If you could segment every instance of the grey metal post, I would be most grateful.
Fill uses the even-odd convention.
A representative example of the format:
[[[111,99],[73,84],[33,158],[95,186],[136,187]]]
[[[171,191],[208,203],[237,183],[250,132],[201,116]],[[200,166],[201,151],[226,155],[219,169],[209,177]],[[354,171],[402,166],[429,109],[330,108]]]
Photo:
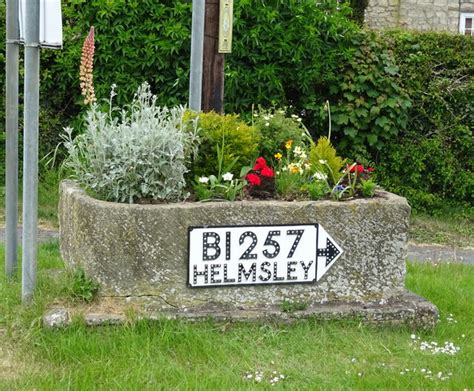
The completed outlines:
[[[6,130],[6,159],[5,163],[6,173],[5,216],[6,221],[5,232],[5,269],[7,277],[15,274],[17,269],[17,248],[18,244],[17,235],[18,213],[18,93],[19,71],[19,7],[18,0],[7,0],[6,17],[6,103],[5,110],[6,118],[5,122]]]
[[[189,101],[189,108],[195,111],[201,111],[202,85],[203,61],[204,32],[205,16],[205,0],[193,0],[192,5],[192,25],[191,48],[190,74]]]
[[[23,238],[22,245],[23,249],[22,258],[22,302],[29,300],[33,293],[36,282],[37,242],[37,215],[38,193],[38,131],[39,121],[38,117],[39,111],[39,56],[40,52],[39,43],[39,0],[28,0],[25,12],[25,71],[24,94],[24,145],[23,168]]]

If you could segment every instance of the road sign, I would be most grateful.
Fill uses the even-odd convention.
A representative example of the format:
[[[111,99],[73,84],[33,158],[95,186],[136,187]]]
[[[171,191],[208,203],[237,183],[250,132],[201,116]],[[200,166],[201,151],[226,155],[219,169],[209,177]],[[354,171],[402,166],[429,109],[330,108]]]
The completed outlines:
[[[188,285],[192,287],[294,283],[313,283],[318,281],[330,268],[343,253],[341,248],[319,224],[302,224],[300,225],[275,225],[196,227],[190,227],[188,235],[189,254]]]
[[[40,0],[39,5],[39,44],[41,48],[47,48],[58,49],[62,48],[63,42],[62,25],[61,4],[61,0]],[[19,5],[19,28],[20,42],[25,43],[26,25],[26,15],[27,7],[31,6],[30,0],[20,0]]]

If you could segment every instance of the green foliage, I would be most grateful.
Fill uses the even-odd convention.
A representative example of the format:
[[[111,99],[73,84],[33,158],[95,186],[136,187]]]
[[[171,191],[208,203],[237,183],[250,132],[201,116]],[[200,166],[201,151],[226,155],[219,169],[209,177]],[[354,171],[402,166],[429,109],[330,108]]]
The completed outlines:
[[[314,179],[314,180],[308,182],[304,184],[301,188],[301,193],[306,194],[309,199],[314,200],[324,199],[331,190],[326,180],[318,180]]]
[[[304,187],[307,183],[311,181],[311,166],[308,161],[308,153],[306,145],[303,144],[294,146],[293,140],[288,140],[285,144],[286,151],[284,155],[278,155],[278,168],[276,175],[275,183],[277,192],[282,199],[290,200],[299,199],[303,199],[308,196],[308,191]]]
[[[309,161],[311,165],[311,169],[313,173],[318,172],[326,175],[332,187],[338,182],[342,174],[341,171],[344,166],[345,162],[341,157],[337,156],[337,152],[327,137],[323,136],[319,138],[317,143],[312,146],[309,155]]]
[[[377,185],[372,179],[368,179],[366,180],[361,180],[361,185],[360,183],[361,191],[363,197],[368,198],[372,197],[374,196]]]
[[[62,50],[42,50],[41,55],[40,92],[41,100],[40,123],[40,152],[44,154],[54,149],[60,141],[60,135],[64,126],[69,125],[79,130],[82,124],[81,115],[87,108],[83,106],[79,85],[79,68],[82,45],[91,25],[95,27],[96,48],[94,64],[94,84],[99,102],[108,95],[110,85],[117,84],[119,93],[116,99],[119,106],[130,102],[134,92],[145,80],[151,84],[153,91],[157,91],[157,104],[162,105],[173,106],[186,103],[187,99],[189,68],[191,16],[191,2],[187,0],[138,0],[124,1],[96,0],[92,1],[78,0],[69,0],[62,3],[64,46]],[[0,2],[0,35],[5,37],[5,2]],[[4,64],[4,45],[0,45],[0,62]],[[4,124],[4,112],[0,109],[0,130]],[[4,108],[4,92],[0,96],[0,105]],[[0,90],[4,91],[4,78],[0,82]]]
[[[219,165],[215,151],[218,144],[222,144],[223,137],[225,141],[224,145],[222,163],[222,167],[228,167],[235,159],[235,162],[232,167],[232,173],[239,174],[242,168],[249,165],[251,161],[255,159],[258,151],[258,145],[261,139],[261,135],[257,128],[248,125],[240,119],[238,115],[223,115],[213,112],[196,114],[189,112],[185,115],[188,119],[198,117],[199,136],[201,141],[198,155],[192,164],[191,171],[192,176],[207,176],[213,174]]]
[[[63,125],[68,124],[79,130],[83,124],[79,113],[85,111],[80,94],[78,73],[82,43],[91,25],[95,26],[96,48],[94,66],[94,85],[99,101],[108,95],[109,85],[116,83],[120,92],[116,99],[119,106],[130,102],[132,94],[143,81],[149,81],[153,90],[157,92],[157,104],[170,106],[186,103],[188,94],[191,13],[191,2],[187,0],[163,0],[159,2],[151,0],[114,1],[106,0],[71,0],[63,4],[64,30],[64,49],[58,51],[44,50],[41,59],[41,101],[42,113],[40,134],[42,148],[49,151],[57,145]],[[350,72],[348,83],[360,72],[364,75],[363,62],[365,53],[359,54],[356,64],[349,63],[366,33],[360,32],[356,24],[346,18],[351,12],[349,6],[330,0],[318,3],[313,0],[261,1],[243,0],[235,3],[233,54],[226,58],[225,106],[227,112],[248,112],[253,104],[291,106],[294,113],[302,117],[304,122],[314,135],[319,135],[327,118],[319,110],[325,100],[336,101],[341,108],[349,101],[337,87],[342,81],[342,72]],[[366,137],[374,123],[357,118],[354,128],[363,136],[356,138],[352,130],[345,136],[341,123],[335,126],[338,138],[362,143],[368,140],[376,146],[374,137]],[[384,90],[391,94],[390,84],[381,83],[373,86],[380,96]],[[381,125],[384,129],[393,125],[390,121]],[[376,49],[365,43],[369,51]],[[340,115],[349,113],[340,108]],[[343,116],[337,120],[345,122]],[[367,36],[369,42],[374,38]]]
[[[393,61],[384,43],[374,33],[366,32],[361,32],[352,38],[351,46],[355,48],[352,57],[347,63],[343,64],[337,77],[329,87],[330,101],[337,103],[332,105],[333,133],[339,140],[338,146],[344,151],[350,150],[355,151],[368,147],[372,150],[379,150],[385,145],[394,139],[406,126],[408,118],[407,110],[411,105],[410,99],[399,85],[399,70]]]
[[[287,300],[286,300],[281,303],[281,310],[282,312],[293,313],[297,311],[303,311],[308,308],[308,304],[304,302],[295,302]]]
[[[331,101],[334,116],[332,140],[344,154],[360,161],[362,157],[375,161],[381,166],[380,174],[386,187],[409,196],[411,203],[431,207],[446,199],[450,202],[472,202],[472,152],[473,106],[473,40],[459,35],[430,33],[388,32],[379,37],[373,33],[360,30],[356,23],[348,19],[351,10],[347,5],[331,0],[320,2],[312,0],[242,0],[235,3],[233,54],[226,57],[225,106],[227,112],[249,112],[253,104],[291,107],[292,113],[299,116],[315,138],[325,132],[327,113],[323,109],[324,102]],[[63,125],[69,124],[79,131],[83,124],[80,113],[85,111],[80,94],[78,72],[82,44],[91,24],[96,28],[96,56],[94,64],[94,77],[97,97],[107,96],[110,84],[116,83],[122,93],[116,98],[119,104],[129,103],[134,90],[146,79],[150,82],[160,105],[173,105],[187,102],[189,68],[191,13],[191,2],[187,0],[133,0],[127,1],[93,0],[70,0],[63,3],[64,31],[64,50],[43,50],[41,58],[40,154],[52,150],[57,145]],[[408,167],[423,165],[406,152],[407,162],[404,170],[392,166],[391,152],[401,156],[412,143],[427,150],[429,143],[442,161],[442,149],[451,163],[449,171],[457,174],[456,187],[450,191],[438,191],[445,186],[435,179],[429,186],[425,180],[430,174],[422,169],[421,181],[406,185],[399,185],[404,176],[409,177]],[[351,0],[353,18],[361,15],[365,0]],[[5,36],[5,2],[0,4],[0,35]],[[0,82],[0,106],[4,107],[4,77]],[[0,110],[0,130],[4,125],[4,111]],[[4,46],[0,46],[0,61],[4,61]],[[439,164],[431,161],[426,167]]]
[[[217,175],[211,175],[208,177],[196,177],[193,189],[197,199],[200,201],[217,200],[223,200],[234,201],[238,198],[242,197],[244,188],[247,183],[243,177],[249,172],[251,167],[242,167],[239,177],[234,179],[234,175],[231,172],[238,159],[237,157],[226,167],[223,166],[224,150],[225,140],[223,136],[221,144],[216,146],[217,159],[218,163],[218,170]]]
[[[436,136],[419,138],[419,134],[412,132],[413,138],[407,137],[401,140],[399,144],[394,144],[386,148],[379,174],[383,186],[390,190],[407,197],[414,208],[418,210],[433,213],[437,209],[446,207],[448,203],[459,202],[472,203],[474,192],[474,176],[473,157],[472,153],[461,158],[447,140],[440,136]]]
[[[113,115],[118,109],[112,105],[113,90],[108,112],[100,111],[96,105],[91,106],[86,117],[86,126],[82,134],[72,138],[72,129],[66,129],[65,146],[69,154],[64,164],[73,171],[73,175],[77,181],[101,199],[109,201],[124,202],[134,202],[143,200],[176,201],[186,197],[184,176],[193,151],[196,145],[196,134],[185,129],[183,118],[184,108],[180,107],[169,109],[157,106],[156,96],[152,95],[148,84],[144,83],[138,90],[132,103],[121,110],[120,118]]]
[[[448,204],[457,203],[473,204],[474,198],[474,145],[473,141],[474,117],[474,42],[470,37],[440,33],[427,33],[423,34],[393,31],[385,33],[383,37],[393,49],[393,53],[403,75],[403,85],[413,101],[409,114],[408,129],[402,132],[396,142],[388,144],[381,152],[379,174],[382,184],[388,189],[406,196],[416,209],[432,213]]]
[[[281,199],[286,200],[294,200],[302,197],[301,187],[304,182],[302,177],[298,174],[294,174],[288,171],[282,171],[278,173],[275,179],[275,185],[277,193]]]
[[[99,291],[100,285],[85,274],[84,270],[78,269],[71,275],[71,279],[70,284],[67,288],[67,292],[70,297],[74,300],[86,302],[90,302],[94,300],[97,295]]]
[[[308,136],[307,131],[302,123],[302,119],[296,115],[288,116],[286,110],[282,109],[272,109],[270,110],[260,109],[253,113],[252,120],[253,125],[259,130],[262,136],[259,148],[259,155],[264,157],[268,161],[274,160],[274,154],[285,152],[285,144],[288,140],[292,140],[294,145],[301,146]]]

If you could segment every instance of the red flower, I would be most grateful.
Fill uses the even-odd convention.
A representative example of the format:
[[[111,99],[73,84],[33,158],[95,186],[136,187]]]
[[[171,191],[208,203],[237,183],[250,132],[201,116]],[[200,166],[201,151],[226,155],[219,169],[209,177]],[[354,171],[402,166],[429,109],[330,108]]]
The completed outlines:
[[[273,177],[274,175],[274,173],[272,169],[267,166],[266,166],[261,169],[260,175],[266,177]]]
[[[346,168],[349,168],[350,167],[350,172],[352,173],[356,172],[360,173],[364,172],[364,166],[362,165],[355,165],[351,167],[349,166]]]
[[[367,171],[369,172],[373,172],[376,170],[373,168],[369,168],[371,167],[367,168]]]
[[[246,175],[246,179],[249,183],[249,184],[253,186],[257,186],[261,184],[261,180],[259,176],[255,174],[251,173],[250,173]]]
[[[259,157],[258,159],[257,157],[256,163],[253,168],[254,171],[258,171],[264,169],[262,168],[266,167],[266,162],[264,158],[263,157]]]

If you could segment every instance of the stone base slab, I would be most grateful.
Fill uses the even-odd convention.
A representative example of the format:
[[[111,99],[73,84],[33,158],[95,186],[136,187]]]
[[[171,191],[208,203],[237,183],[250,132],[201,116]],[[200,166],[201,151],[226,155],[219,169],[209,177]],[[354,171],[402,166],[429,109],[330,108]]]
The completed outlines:
[[[195,321],[207,320],[211,318],[217,321],[232,321],[257,322],[262,321],[291,322],[301,320],[326,321],[358,321],[366,324],[407,326],[414,329],[433,329],[438,321],[438,312],[437,307],[425,299],[409,291],[405,291],[400,297],[380,302],[365,303],[311,304],[304,309],[286,312],[282,310],[282,306],[273,305],[248,308],[229,309],[222,305],[210,304],[204,305],[190,309],[186,307],[177,308],[170,305],[163,309],[163,301],[156,297],[102,298],[87,308],[55,308],[47,312],[43,318],[43,323],[46,327],[59,328],[69,326],[73,318],[81,317],[87,326],[96,326],[124,324],[131,319],[124,314],[133,314],[132,318],[138,320],[144,319],[149,320],[172,319]]]

